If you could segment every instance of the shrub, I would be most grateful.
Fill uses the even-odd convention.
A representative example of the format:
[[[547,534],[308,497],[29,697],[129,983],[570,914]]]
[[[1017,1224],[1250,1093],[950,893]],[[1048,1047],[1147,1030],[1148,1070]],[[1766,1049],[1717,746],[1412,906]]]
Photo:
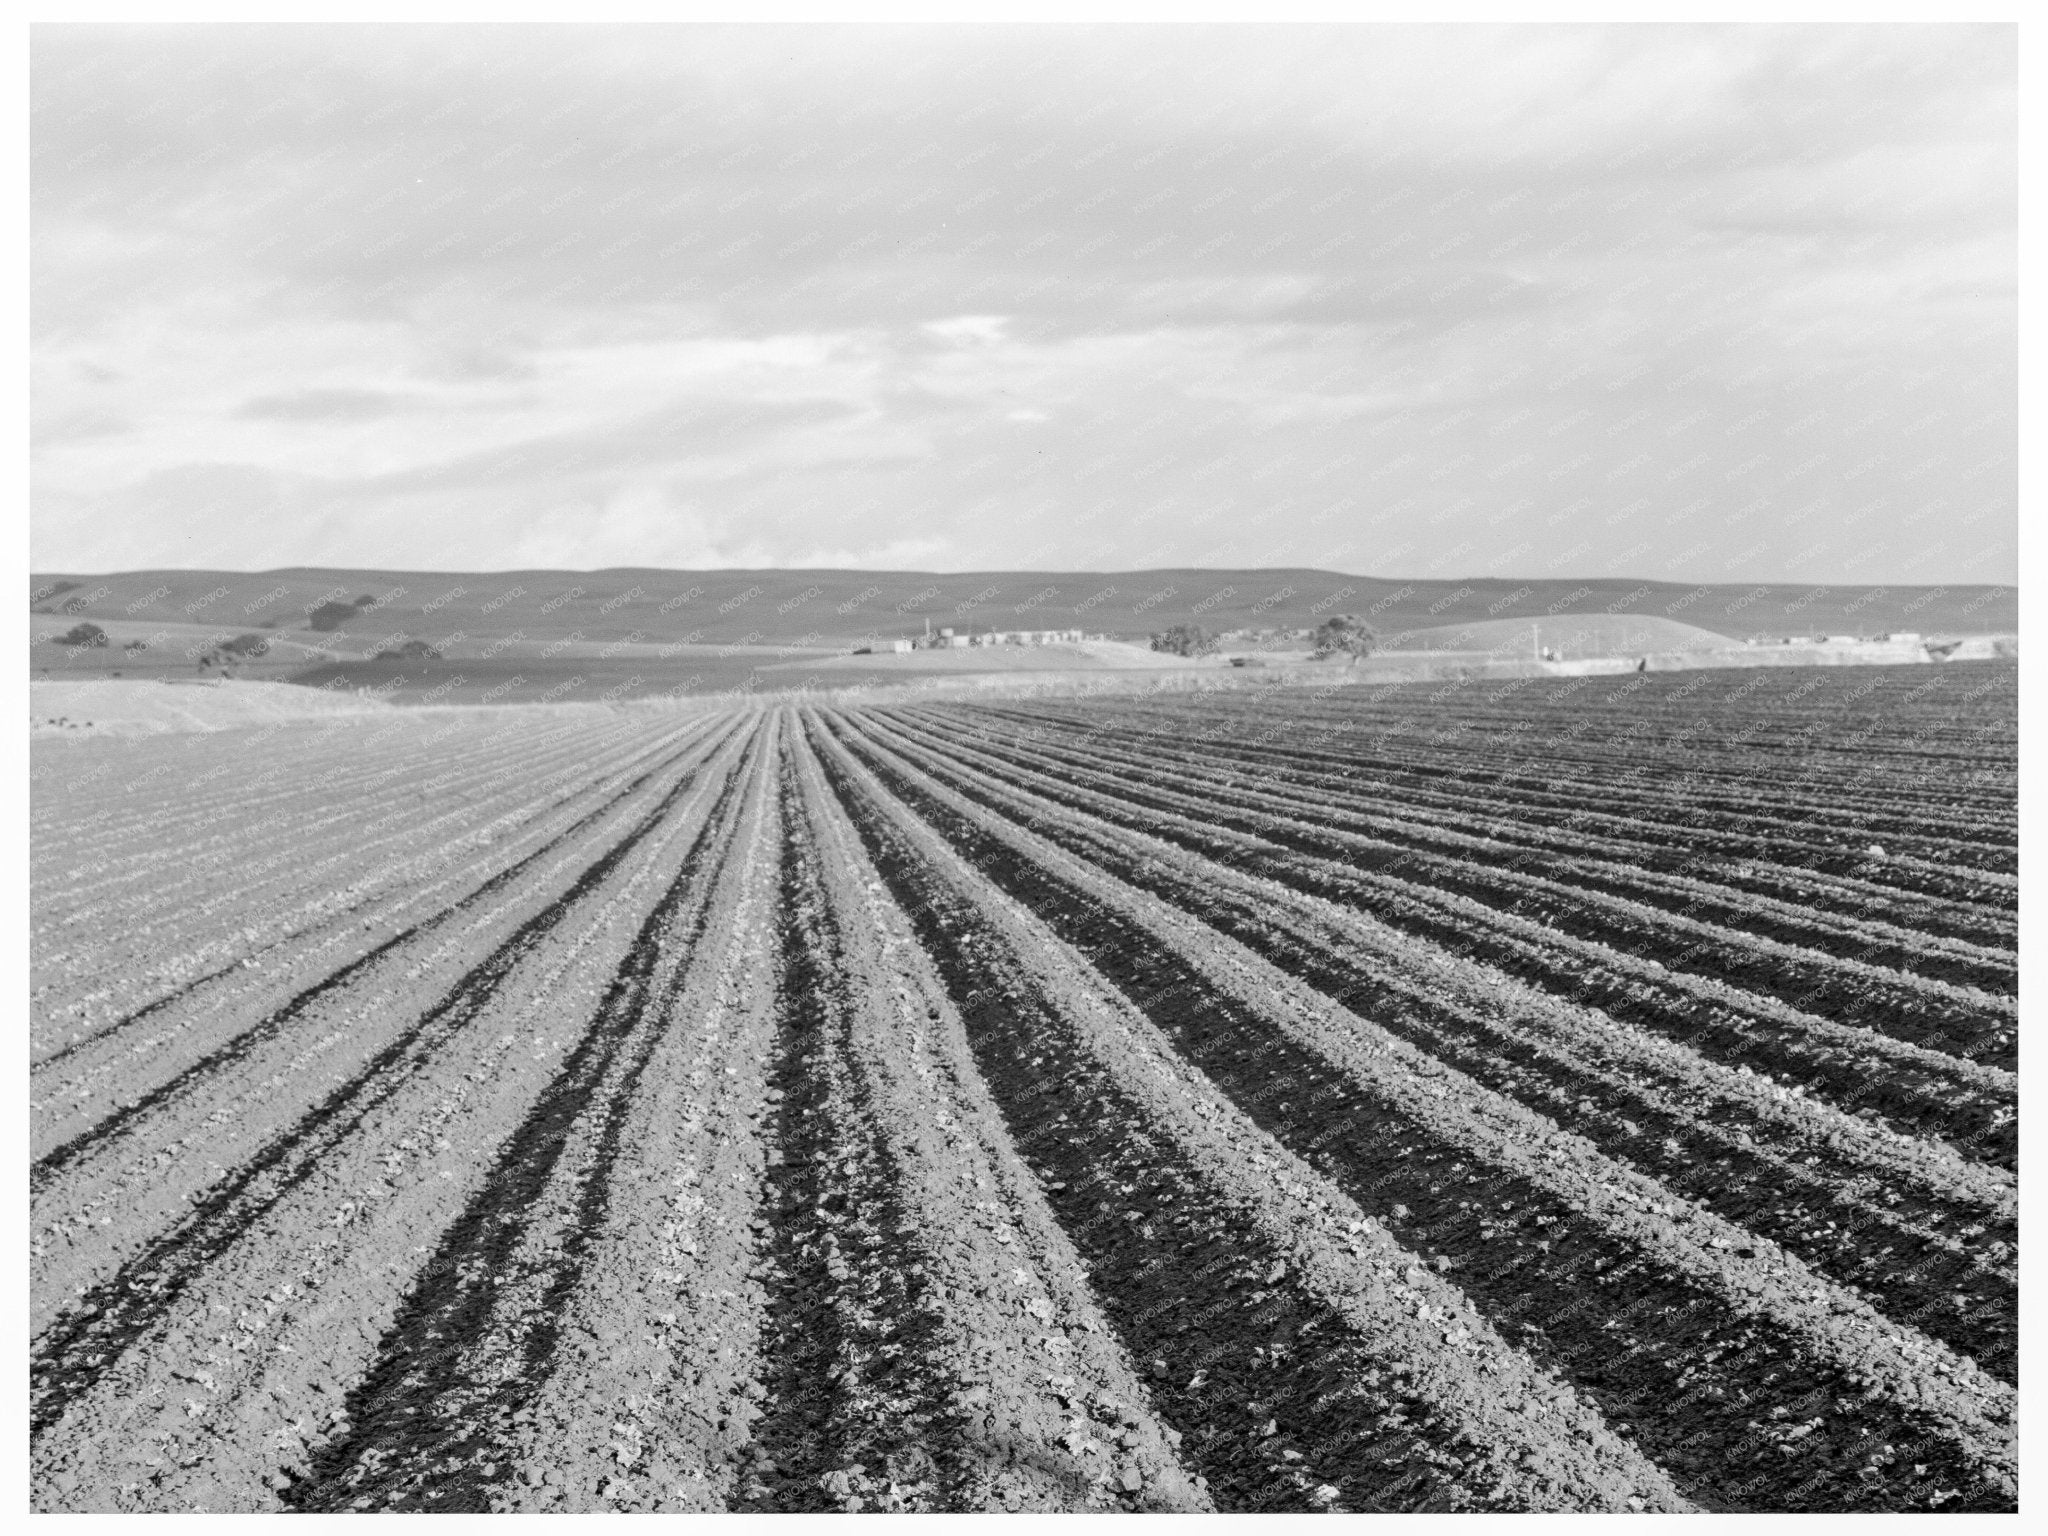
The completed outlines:
[[[88,621],[75,626],[64,635],[53,637],[55,643],[78,648],[103,647],[109,645],[108,637],[101,627]]]
[[[1314,654],[1319,660],[1344,654],[1354,665],[1358,658],[1371,655],[1378,637],[1365,622],[1352,615],[1336,615],[1324,621],[1311,638]]]
[[[418,639],[410,639],[397,646],[378,650],[370,657],[372,661],[417,660],[441,660],[441,653],[428,642]]]
[[[1155,651],[1190,657],[1212,654],[1217,648],[1218,637],[1197,625],[1176,625],[1150,636],[1150,648]]]

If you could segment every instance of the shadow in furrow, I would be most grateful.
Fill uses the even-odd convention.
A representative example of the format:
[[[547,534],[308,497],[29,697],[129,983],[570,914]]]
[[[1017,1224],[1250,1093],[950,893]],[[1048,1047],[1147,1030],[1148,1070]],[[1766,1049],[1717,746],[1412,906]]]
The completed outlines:
[[[2002,1096],[1972,1089],[1946,1070],[1896,1067],[1874,1074],[1865,1058],[1850,1058],[1830,1043],[1808,1040],[1772,1021],[1749,1018],[1740,1009],[1607,969],[1603,964],[1534,942],[1439,906],[1424,883],[1403,892],[1373,885],[1350,864],[1237,834],[1226,836],[1203,830],[1213,822],[1184,825],[1149,815],[1138,806],[1035,782],[1030,791],[1074,812],[1161,839],[1236,871],[1357,910],[1409,937],[1420,939],[1572,1003],[1595,1008],[1720,1060],[1740,1063],[1828,1098],[1867,1110],[1883,1124],[1907,1136],[1944,1136],[1971,1156],[2011,1169],[2017,1157],[2017,1122]]]
[[[1842,1182],[1868,1180],[1867,1170],[1827,1164],[1831,1149],[1818,1146],[1819,1167],[1784,1168],[1757,1154],[1746,1144],[1756,1134],[1770,1140],[1770,1127],[1735,1119],[1709,1128],[1662,1103],[1624,1075],[1595,1076],[1508,1033],[1490,1031],[1448,1008],[1434,1008],[1384,985],[1342,951],[1296,935],[1257,899],[1203,885],[1198,877],[1120,847],[1107,846],[1024,806],[1000,800],[951,761],[925,764],[961,794],[1138,889],[1150,892],[1238,941],[1339,1004],[1541,1115],[1573,1111],[1572,1127],[1609,1155],[1625,1159],[1740,1226],[1770,1237],[1843,1283],[1868,1289],[1886,1313],[1941,1339],[2010,1383],[2017,1375],[2017,1299],[2010,1276],[1985,1266],[1939,1228],[1977,1221],[1979,1243],[2018,1243],[2015,1223],[1900,1197],[1891,1208],[1844,1209],[1833,1197]],[[1935,1231],[1915,1231],[1911,1221],[1926,1221]]]
[[[1207,752],[1231,752],[1237,769],[1261,777],[1321,762],[1325,767],[1305,769],[1308,784],[1327,783],[1342,798],[1369,793],[1374,803],[1417,815],[1467,814],[1477,806],[1511,805],[1515,816],[1529,826],[1568,831],[1585,825],[1646,846],[1646,868],[1662,860],[1682,866],[1705,853],[1724,869],[1755,859],[1791,878],[1801,875],[1869,880],[1895,901],[1915,904],[1916,918],[1951,936],[1981,943],[1987,920],[2011,928],[2012,891],[1984,891],[1965,868],[1919,868],[1894,860],[1874,872],[1852,836],[1859,828],[1828,827],[1808,841],[1797,836],[1799,808],[1777,797],[1768,805],[1770,828],[1758,831],[1759,801],[1743,811],[1703,809],[1699,803],[1628,788],[1613,777],[1564,793],[1555,778],[1460,770],[1467,755],[1440,749],[1419,760],[1374,755],[1372,737],[1348,741],[1341,757],[1301,746],[1260,747],[1233,736],[1206,740]],[[978,706],[1026,740],[1049,748],[1048,736],[1068,750],[1098,739],[1149,761],[1176,761],[1188,745],[1181,734],[1106,727],[1100,719],[1063,714],[1039,716]],[[1926,910],[1928,898],[1949,909],[1940,915]]]
[[[1417,1252],[1447,1262],[1459,1286],[1494,1326],[1596,1401],[1609,1423],[1632,1434],[1690,1498],[1718,1509],[1893,1510],[1939,1488],[1952,1489],[1955,1510],[2009,1507],[1956,1447],[1906,1409],[1867,1396],[1852,1365],[1832,1363],[1761,1317],[1740,1315],[1706,1287],[1652,1260],[1565,1200],[1479,1157],[1388,1102],[1371,1098],[1337,1068],[1189,970],[1151,935],[1010,849],[871,758],[888,788],[999,888],[1025,905],[1114,984],[1252,1120],[1343,1189]],[[1901,1445],[1925,1468],[1911,1488],[1875,1456]],[[1787,1441],[1771,1431],[1803,1425],[1818,1412],[1821,1421]]]
[[[1643,907],[1706,920],[1738,935],[1753,935],[1855,962],[2009,996],[2018,989],[2014,954],[1957,954],[1925,947],[1925,934],[1901,931],[1895,921],[1876,931],[1867,926],[1843,927],[1830,918],[1864,919],[1868,913],[1833,913],[1817,891],[1788,904],[1782,889],[1751,890],[1742,872],[1718,868],[1706,879],[1673,856],[1658,859],[1646,849],[1572,848],[1496,824],[1503,805],[1486,818],[1418,815],[1409,807],[1358,798],[1278,767],[1241,778],[1246,765],[1177,757],[1176,783],[1189,794],[1213,795],[1233,809],[1310,823],[1459,867],[1484,861],[1555,883],[1554,899],[1573,900],[1579,892],[1622,898]],[[1097,746],[1077,765],[1072,752],[1042,746],[1028,754],[1008,740],[979,747],[1006,762],[1048,773],[1073,765],[1097,772],[1146,772],[1158,759]],[[1744,899],[1756,895],[1799,908],[1797,914]],[[1670,884],[1643,876],[1672,875]]]
[[[793,761],[785,755],[779,792],[783,829],[779,877],[776,1065],[770,1077],[773,1149],[761,1214],[768,1226],[763,1262],[768,1296],[758,1375],[766,1400],[731,1500],[734,1509],[762,1512],[956,1509],[970,1462],[960,1443],[952,1397],[958,1384],[944,1373],[937,1304],[922,1266],[906,1255],[899,1237],[909,1224],[895,1160],[877,1133],[869,1097],[850,1052],[851,1007],[843,947],[795,786]]]
[[[259,1218],[319,1169],[324,1156],[427,1061],[435,1049],[485,1009],[504,979],[619,867],[696,779],[695,771],[681,778],[629,832],[581,873],[567,889],[464,975],[448,993],[341,1085],[220,1183],[195,1200],[193,1212],[145,1247],[113,1276],[93,1288],[34,1345],[31,1361],[31,1435],[43,1433],[172,1308],[198,1274],[249,1230]]]
[[[1901,980],[1843,973],[1822,959],[1758,951],[1727,932],[1694,935],[1663,930],[1635,891],[1620,898],[1642,909],[1641,918],[1610,909],[1578,887],[1553,881],[1547,890],[1474,862],[1474,856],[1443,849],[1401,846],[1378,831],[1354,831],[1302,821],[1301,812],[1265,808],[1236,790],[1204,796],[1197,785],[1140,781],[1131,774],[1068,765],[1064,768],[1100,793],[1113,783],[1115,796],[1133,807],[1186,817],[1276,846],[1368,880],[1400,879],[1430,890],[1448,892],[1509,916],[1532,919],[1569,936],[1657,962],[1670,970],[1735,986],[1808,1012],[2008,1071],[2014,1067],[2013,1020],[1965,999],[1915,993]],[[1540,869],[1526,878],[1546,879]]]
[[[1086,1264],[1098,1303],[1146,1375],[1154,1406],[1182,1436],[1180,1451],[1222,1512],[1311,1511],[1332,1507],[1316,1489],[1336,1486],[1338,1507],[1355,1511],[1452,1510],[1477,1503],[1451,1446],[1462,1437],[1413,1392],[1404,1366],[1387,1360],[1334,1309],[1302,1288],[1274,1246],[1148,1126],[1144,1110],[1088,1051],[1058,1005],[1009,959],[1005,942],[882,821],[828,753],[821,752],[825,773],[963,1017],[971,1049],[1023,1159],[1043,1183],[1047,1200]]]
[[[1512,813],[1516,828],[1495,834],[1548,847],[1568,847],[1568,836],[1583,829],[1644,870],[1683,876],[1709,869],[1716,884],[1770,898],[1798,900],[1843,917],[1870,916],[1874,899],[1880,916],[1931,934],[1983,945],[1989,928],[2006,936],[1995,947],[2011,952],[2011,918],[1925,889],[1873,880],[1867,859],[1836,844],[1805,847],[1785,835],[1688,826],[1677,807],[1629,818],[1577,798],[1537,792],[1505,781],[1490,794],[1482,784],[1451,785],[1438,775],[1364,758],[1316,766],[1318,755],[1296,744],[1285,749],[1265,748],[1230,739],[1210,739],[1191,758],[1205,774],[1240,775],[1289,786],[1295,793],[1330,797],[1330,804],[1422,821],[1443,820],[1455,826]],[[1043,718],[992,709],[986,712],[1008,729],[990,745],[1017,746],[1021,741],[1066,755],[1085,742],[1123,751],[1140,763],[1191,760],[1186,742],[1063,716]],[[930,712],[920,709],[909,716],[928,726],[936,723]],[[1835,880],[1854,880],[1862,886],[1834,887]]]
[[[1322,717],[1340,731],[1356,729],[1340,753],[1319,747],[1270,746],[1271,734],[1251,735],[1261,719],[1223,703],[1236,720],[1203,733],[1202,744],[1212,750],[1230,749],[1248,758],[1328,763],[1342,776],[1390,777],[1403,786],[1465,786],[1577,811],[1593,791],[1608,805],[1646,810],[1645,823],[1667,829],[1674,814],[1708,831],[1726,824],[1742,834],[1752,830],[1759,792],[1771,797],[1782,825],[1812,834],[1811,854],[1836,860],[1835,873],[1855,862],[1840,843],[1894,831],[1937,856],[1955,851],[2010,858],[2018,837],[2006,819],[2012,799],[1966,771],[1967,788],[1937,788],[1926,765],[1943,762],[1942,778],[1952,781],[1960,764],[1976,770],[1988,765],[1983,747],[1938,754],[1878,750],[1896,771],[1873,785],[1865,773],[1835,772],[1808,756],[1816,745],[1809,737],[1795,748],[1806,761],[1789,774],[1767,762],[1791,742],[1744,735],[1739,771],[1702,762],[1703,741],[1658,735],[1631,738],[1616,751],[1589,748],[1577,729],[1558,731],[1554,711],[1541,704],[1520,719],[1549,727],[1529,741],[1520,726],[1474,730],[1475,716],[1431,700],[1427,740],[1408,728],[1420,719],[1415,695],[1395,695],[1391,711],[1362,714],[1349,703]],[[1110,738],[1136,736],[1143,750],[1175,752],[1183,746],[1181,733],[1149,727],[1107,727]],[[1658,772],[1654,759],[1675,746],[1687,753],[1685,779]],[[1102,728],[1102,719],[1057,710],[1046,715],[1082,732]],[[1873,757],[1867,745],[1843,753],[1842,770],[1869,769]],[[976,711],[1032,721],[1030,714],[983,705]],[[1913,762],[1903,783],[1896,769],[1901,757]],[[1500,753],[1503,738],[1520,738],[1513,753]],[[2010,784],[2010,758],[1993,773]],[[1596,715],[1578,714],[1579,724],[1596,725]],[[1972,808],[2001,819],[1969,816]]]
[[[242,968],[242,958],[238,956],[217,969],[187,982],[100,1028],[77,1038],[31,1063],[31,1071],[42,1071],[60,1065],[82,1050],[107,1040],[138,1024],[217,981],[234,974]],[[357,909],[352,907],[337,915],[345,918]]]
[[[292,998],[261,1020],[196,1061],[165,1082],[122,1107],[32,1163],[31,1190],[38,1191],[60,1172],[119,1135],[148,1113],[206,1079],[230,1067],[273,1038],[321,998],[352,983],[393,950],[431,932],[508,886],[529,868],[597,821],[653,778],[688,754],[687,749],[642,775],[537,848],[489,878],[457,902],[395,934]]]
[[[584,1035],[501,1152],[483,1183],[420,1272],[363,1381],[348,1394],[340,1418],[350,1427],[314,1454],[310,1474],[280,1496],[295,1511],[489,1512],[491,1487],[509,1475],[514,1421],[548,1377],[562,1309],[579,1278],[590,1241],[603,1224],[626,1115],[688,973],[688,960],[709,918],[711,889],[731,843],[740,772],[734,769],[674,878],[643,922]],[[565,1219],[549,1213],[542,1199],[570,1147],[591,1149]],[[560,1230],[538,1260],[521,1252],[555,1220]],[[659,989],[653,984],[665,957],[678,957]]]

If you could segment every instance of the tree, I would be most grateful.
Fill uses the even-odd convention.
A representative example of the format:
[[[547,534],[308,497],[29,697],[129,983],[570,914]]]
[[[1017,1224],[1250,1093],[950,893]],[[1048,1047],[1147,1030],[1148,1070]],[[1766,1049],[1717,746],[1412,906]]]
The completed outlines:
[[[1314,633],[1312,641],[1314,655],[1318,660],[1342,655],[1349,658],[1348,664],[1354,664],[1360,658],[1372,654],[1377,640],[1375,632],[1362,620],[1353,615],[1334,615],[1322,623]]]
[[[1212,654],[1218,647],[1218,637],[1197,625],[1174,625],[1150,637],[1151,650],[1190,657]]]
[[[89,622],[84,622],[75,626],[63,636],[53,637],[55,643],[78,648],[103,647],[108,645],[108,636],[100,626]]]
[[[309,629],[323,633],[337,631],[348,621],[358,616],[359,608],[355,605],[328,601],[311,610],[308,615]]]
[[[254,633],[245,633],[217,643],[196,658],[199,670],[219,669],[227,676],[229,669],[243,661],[260,657],[268,652],[271,646],[269,637]]]

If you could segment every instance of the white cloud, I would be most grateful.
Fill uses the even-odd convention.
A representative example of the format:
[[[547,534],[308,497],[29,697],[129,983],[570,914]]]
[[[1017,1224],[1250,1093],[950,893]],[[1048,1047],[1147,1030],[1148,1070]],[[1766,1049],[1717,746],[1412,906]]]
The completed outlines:
[[[1325,548],[1337,497],[1430,534],[1408,559],[1507,560],[1535,517],[1545,548],[1628,551],[1688,519],[1704,576],[1800,509],[1806,526],[1741,575],[1893,547],[1901,569],[1963,581],[2011,574],[2004,534],[1929,556],[1928,463],[1971,466],[1962,495],[2011,520],[2013,39],[2007,28],[729,29],[601,29],[42,30],[36,40],[33,560],[47,569],[175,564],[1070,563],[1119,547],[1190,560],[1259,509],[1269,547]],[[1104,526],[1149,514],[1143,534],[1112,546]]]
[[[995,343],[1005,339],[1006,317],[991,315],[966,315],[950,319],[925,323],[920,329],[926,333],[943,341],[955,343]]]

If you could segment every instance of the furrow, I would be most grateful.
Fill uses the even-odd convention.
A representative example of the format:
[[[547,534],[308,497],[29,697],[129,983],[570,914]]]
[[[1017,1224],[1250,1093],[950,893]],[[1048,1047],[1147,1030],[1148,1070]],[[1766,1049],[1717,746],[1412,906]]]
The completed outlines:
[[[549,817],[574,801],[620,782],[608,768],[592,774],[585,765],[560,791],[540,800],[507,800],[499,813],[479,822],[480,807],[467,799],[430,821],[382,834],[366,806],[348,808],[349,846],[323,863],[309,862],[300,826],[288,824],[279,840],[287,844],[269,858],[281,871],[270,883],[254,878],[260,863],[250,858],[251,840],[266,829],[243,822],[223,857],[234,874],[225,880],[218,868],[197,870],[190,878],[220,888],[222,895],[196,906],[180,901],[175,891],[149,891],[137,914],[144,919],[131,941],[157,956],[146,964],[128,964],[105,943],[94,943],[88,955],[100,987],[95,1004],[109,998],[108,966],[137,986],[180,977],[170,989],[102,1024],[83,1023],[69,1041],[35,1060],[37,1069],[59,1065],[96,1042],[108,1040],[248,967],[282,958],[289,964],[311,936],[330,925],[351,923],[402,888],[419,856],[407,850],[492,843],[511,829]],[[83,1005],[52,986],[34,999],[39,1026]],[[164,953],[181,928],[206,937],[175,955]],[[121,916],[96,903],[90,913],[96,929],[121,924]],[[662,739],[633,754],[636,759],[656,758],[674,742]],[[509,768],[505,777],[512,788],[533,784]],[[320,893],[290,905],[276,893],[300,899],[310,889]],[[350,869],[331,868],[337,860],[349,860]],[[446,823],[476,823],[450,830]]]
[[[320,1447],[283,1501],[296,1511],[487,1512],[491,1484],[509,1475],[510,1421],[524,1410],[552,1362],[559,1302],[577,1282],[592,1234],[602,1227],[626,1113],[671,1014],[687,965],[707,919],[711,890],[737,830],[742,781],[738,772],[727,780],[674,877],[641,924],[589,1025],[422,1269],[369,1369],[341,1407],[349,1429]]]
[[[1122,798],[997,762],[982,769],[991,776],[1127,828],[1152,834],[1229,867],[1358,909],[1403,933],[1488,965],[1563,999],[1586,1004],[1717,1057],[1753,1067],[1857,1112],[1870,1111],[1904,1135],[1939,1135],[1968,1154],[2009,1168],[2016,1154],[2015,1082],[2011,1074],[1818,1017],[1712,980],[1668,971],[1455,895],[1389,876],[1361,873],[1344,862],[1298,852],[1196,815],[1140,812]]]
[[[1791,900],[1782,875],[1776,882],[1693,855],[1657,860],[1645,846],[1589,835],[1580,827],[1567,836],[1540,832],[1508,816],[1497,801],[1483,814],[1438,811],[1418,817],[1389,802],[1376,783],[1368,795],[1354,783],[1337,784],[1278,764],[1263,764],[1248,784],[1240,780],[1245,764],[1180,750],[1172,762],[1182,785],[1242,805],[1366,834],[1398,847],[1484,861],[1688,917],[1706,914],[1713,923],[1787,944],[1951,983],[2010,994],[2017,982],[2011,952],[1900,926],[1860,910],[1814,900],[1810,888]],[[1141,773],[1153,769],[1158,759],[1090,739],[1087,760]],[[947,722],[926,709],[912,715],[924,726],[950,735]]]
[[[374,1107],[395,1092],[443,1043],[481,1013],[505,978],[619,867],[693,781],[685,776],[674,785],[650,813],[578,876],[563,893],[469,970],[449,992],[297,1121],[194,1201],[193,1211],[127,1261],[111,1278],[92,1288],[36,1342],[32,1357],[32,1433],[41,1434],[57,1423],[69,1406],[163,1316],[206,1267],[272,1207],[317,1170],[323,1156],[351,1133]]]
[[[869,1261],[914,1277],[931,1308],[923,1344],[944,1399],[930,1451],[953,1470],[935,1481],[936,1502],[957,1509],[1200,1509],[1209,1502],[1174,1452],[1177,1434],[1165,1425],[1085,1285],[1083,1267],[1029,1169],[1019,1160],[977,1070],[958,1011],[840,809],[801,733],[791,732],[794,780],[803,808],[789,820],[830,931],[830,969],[843,1027],[836,1062],[850,1099],[870,1116],[879,1154],[894,1173],[892,1204],[901,1221],[872,1233]],[[834,1490],[841,1507],[899,1508],[906,1500],[865,1462]]]
[[[723,1508],[759,1408],[750,1392],[766,1295],[757,1276],[754,1227],[766,1151],[759,1134],[773,1041],[776,957],[771,939],[777,891],[772,774],[755,773],[732,858],[721,872],[705,935],[695,948],[672,1012],[678,1023],[660,1037],[624,1121],[623,1141],[636,1150],[596,1224],[577,1283],[559,1305],[553,1358],[526,1408],[511,1418],[508,1474],[488,1485],[494,1511],[637,1509],[670,1512]]]
[[[1681,1507],[1668,1481],[1616,1438],[1586,1405],[1511,1350],[1454,1290],[1362,1216],[1350,1200],[1184,1073],[1142,1019],[1114,1006],[1031,935],[1027,920],[978,896],[973,872],[896,820],[835,743],[814,736],[841,801],[956,1002],[981,1071],[1070,1240],[1090,1268],[1096,1297],[1134,1359],[1148,1363],[1152,1397],[1221,1510]]]
[[[31,1071],[46,1071],[62,1065],[90,1048],[100,1048],[119,1039],[125,1031],[193,998],[206,988],[280,953],[286,965],[301,964],[307,945],[332,926],[358,924],[365,928],[390,920],[375,909],[405,902],[412,894],[408,889],[418,857],[384,862],[373,879],[322,897],[297,912],[284,915],[285,929],[274,939],[232,946],[226,964],[179,984],[176,988],[34,1060]],[[676,743],[662,740],[640,755],[658,760],[624,784],[608,775],[579,783],[546,801],[516,808],[457,840],[451,847],[481,839],[488,848],[503,829],[546,822],[568,805],[594,794],[603,796],[597,809],[569,822],[560,837],[573,836],[606,810],[618,804],[668,764],[658,759]],[[492,847],[481,862],[487,863],[501,852]],[[537,851],[544,854],[559,837]],[[433,925],[433,919],[411,931]]]
[[[558,828],[542,823],[540,843],[497,870],[459,899],[398,930],[352,960],[292,992],[279,1005],[159,1081],[39,1155],[31,1165],[31,1189],[40,1193],[59,1175],[127,1135],[162,1109],[243,1065],[272,1042],[289,1036],[307,1014],[333,996],[345,997],[388,964],[414,959],[416,950],[464,918],[487,911],[490,902],[515,893],[523,879],[539,872],[549,856],[570,853],[583,835],[595,832],[638,794],[670,773],[681,773],[678,792],[722,742],[701,751],[686,750],[656,764],[588,810]],[[41,1091],[60,1102],[90,1102],[98,1093],[86,1094],[116,1063],[107,1063],[97,1073],[48,1086]],[[174,1024],[145,1043],[159,1072],[176,1057],[165,1045],[185,1032]]]
[[[1178,945],[1007,849],[955,808],[899,779],[890,786],[977,868],[1077,948],[1260,1126],[1322,1170],[1348,1194],[1458,1271],[1463,1289],[1498,1328],[1514,1331],[1628,1429],[1692,1497],[1717,1508],[1746,1509],[1752,1489],[1794,1473],[1802,1482],[1787,1508],[2011,1507],[2011,1394],[1917,1334],[1898,1331],[1770,1245],[1682,1203],[1542,1121],[1376,1033],[1197,924]],[[1922,1474],[1901,1476],[1890,1468],[1900,1445],[1912,1447]],[[1606,1288],[1615,1301],[1589,1318],[1586,1298]]]
[[[2009,1383],[2016,1379],[2016,1198],[2011,1178],[1816,1105],[1794,1100],[1589,1010],[1579,1010],[1426,949],[1415,952],[1397,935],[1353,913],[1191,857],[1167,844],[1078,820],[1035,797],[998,790],[950,762],[895,739],[869,716],[863,734],[902,750],[964,798],[1037,834],[1112,879],[1155,895],[1236,940],[1338,1003],[1539,1114],[1564,1116],[1604,1152],[1651,1173],[1672,1190],[1787,1248],[1894,1317],[1946,1342]]]
[[[463,1029],[380,1095],[295,1187],[260,1211],[151,1330],[146,1348],[130,1349],[36,1445],[37,1487],[62,1498],[95,1488],[102,1507],[126,1509],[271,1509],[320,1444],[349,1430],[341,1409],[347,1391],[367,1374],[420,1266],[481,1184],[494,1148],[527,1118],[596,1014],[652,904],[669,884],[715,796],[715,783],[678,806],[557,929],[513,970]]]
[[[898,1234],[910,1230],[899,1170],[848,1051],[853,1015],[838,928],[821,888],[816,851],[800,832],[790,765],[784,763],[780,793],[783,829],[778,917],[777,1061],[768,1081],[768,1172],[760,1216],[767,1226],[758,1269],[768,1289],[758,1379],[764,1409],[735,1481],[734,1508],[759,1512],[823,1511],[881,1503],[901,1511],[952,1508],[969,1474],[951,1430],[953,1391],[938,1348],[939,1317],[932,1283],[921,1266],[903,1263]]]
[[[1562,886],[1541,871],[1523,871],[1507,859],[1486,862],[1331,826],[1262,807],[1265,796],[1213,787],[1198,795],[1178,786],[1178,775],[1115,773],[1067,760],[1020,765],[1114,795],[1147,812],[1190,816],[1318,858],[1334,860],[1366,876],[1385,875],[1541,924],[1562,934],[1653,962],[1675,973],[1708,977],[1794,1007],[2001,1068],[2010,1068],[2016,1046],[2016,1004],[2009,998],[1769,940],[1581,886]]]

